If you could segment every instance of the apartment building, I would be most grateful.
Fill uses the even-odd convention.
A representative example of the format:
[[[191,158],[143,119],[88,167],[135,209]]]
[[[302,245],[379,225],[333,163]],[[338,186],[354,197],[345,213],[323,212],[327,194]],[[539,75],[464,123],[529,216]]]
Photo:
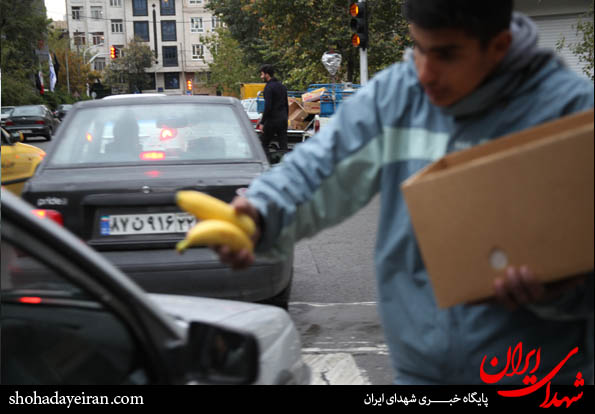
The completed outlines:
[[[72,48],[77,49],[94,70],[103,71],[110,61],[109,52],[112,46],[122,50],[136,36],[148,45],[154,53],[153,66],[146,71],[151,75],[151,88],[142,92],[159,92],[175,95],[186,94],[187,79],[193,81],[192,94],[214,94],[215,90],[206,87],[205,83],[209,75],[207,62],[212,62],[212,57],[201,38],[210,34],[221,22],[205,7],[208,0],[66,0],[68,27]]]

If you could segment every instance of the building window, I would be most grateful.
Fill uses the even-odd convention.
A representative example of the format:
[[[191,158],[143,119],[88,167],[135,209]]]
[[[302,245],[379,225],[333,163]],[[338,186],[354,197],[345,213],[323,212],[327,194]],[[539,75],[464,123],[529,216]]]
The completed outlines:
[[[197,5],[202,4],[202,0],[189,0],[189,4],[192,5]]]
[[[200,44],[193,44],[192,47],[192,60],[198,60],[203,58],[204,56],[204,45]]]
[[[94,70],[98,71],[102,71],[105,69],[106,63],[105,58],[96,58],[94,61]]]
[[[162,16],[167,15],[175,15],[175,1],[167,0],[160,0],[160,13]]]
[[[162,19],[161,24],[161,31],[162,41],[175,41],[177,40],[176,35],[176,21],[171,20],[169,21],[163,21]]]
[[[123,33],[123,21],[121,20],[111,20],[111,29],[112,33]]]
[[[217,16],[212,16],[211,22],[212,24],[212,28],[213,30],[221,26],[221,21],[219,17]]]
[[[165,89],[179,89],[179,73],[177,72],[167,72],[165,73],[164,74],[164,83]]]
[[[149,23],[146,21],[140,21],[138,22],[134,22],[134,36],[138,36],[141,40],[142,41],[148,42],[150,40],[149,37]]]
[[[75,20],[80,20],[80,16],[82,7],[72,7],[72,19]]]
[[[211,77],[211,72],[197,72],[195,76],[196,78],[196,82],[199,83],[207,83],[210,81]]]
[[[86,37],[84,32],[75,32],[73,38],[74,36],[74,45],[78,46],[85,45],[86,43]]]
[[[148,14],[147,0],[133,0],[133,16],[147,16]]]
[[[191,30],[189,30],[193,33],[198,33],[203,32],[203,22],[202,18],[198,17],[191,17],[190,20],[191,26]]]
[[[113,7],[121,7],[122,5],[122,4],[121,0],[110,0],[110,6]]]
[[[104,33],[102,32],[96,32],[92,33],[92,39],[93,45],[100,45],[104,44],[104,38],[105,40]]]
[[[162,47],[163,59],[163,66],[165,67],[178,66],[177,46],[164,46]]]
[[[90,7],[91,13],[91,18],[94,19],[102,19],[103,15],[102,8],[101,6],[92,6]]]

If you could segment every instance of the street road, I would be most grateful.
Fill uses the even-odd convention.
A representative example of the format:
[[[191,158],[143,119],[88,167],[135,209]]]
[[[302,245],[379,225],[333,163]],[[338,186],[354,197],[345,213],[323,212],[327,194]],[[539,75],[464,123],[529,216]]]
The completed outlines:
[[[370,204],[342,224],[327,230],[308,240],[303,240],[296,245],[294,267],[294,278],[289,312],[301,335],[304,357],[314,371],[314,384],[343,385],[365,384],[382,385],[391,384],[393,375],[377,312],[376,282],[374,273],[373,254],[380,201],[376,197]],[[27,143],[37,146],[47,151],[51,143],[40,137],[28,138]]]
[[[324,231],[312,239],[299,242],[296,247],[293,288],[289,311],[301,334],[304,357],[314,370],[314,384],[344,385],[359,384],[387,385],[392,383],[393,374],[377,311],[376,280],[374,274],[373,253],[379,209],[378,197],[361,211],[340,225]]]

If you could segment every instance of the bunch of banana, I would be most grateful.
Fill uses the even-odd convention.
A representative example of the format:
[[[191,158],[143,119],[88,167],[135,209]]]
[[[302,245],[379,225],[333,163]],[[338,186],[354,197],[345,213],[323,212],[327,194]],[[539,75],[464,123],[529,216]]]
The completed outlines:
[[[187,191],[179,191],[176,195],[176,200],[179,207],[195,216],[200,221],[192,228],[188,232],[184,240],[178,242],[176,249],[182,253],[186,248],[196,245],[227,245],[234,251],[245,249],[253,250],[253,244],[250,238],[255,233],[255,225],[252,219],[246,215],[238,215],[232,206],[207,194],[191,190]]]

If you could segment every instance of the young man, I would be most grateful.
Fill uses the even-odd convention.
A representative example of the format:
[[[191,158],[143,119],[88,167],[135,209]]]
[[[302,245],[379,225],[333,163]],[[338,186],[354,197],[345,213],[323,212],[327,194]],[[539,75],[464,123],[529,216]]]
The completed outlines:
[[[288,100],[286,87],[274,77],[274,69],[272,65],[265,64],[260,69],[261,75],[261,79],[267,83],[263,92],[264,96],[265,106],[262,117],[259,123],[263,125],[263,134],[262,143],[266,153],[269,153],[268,147],[271,142],[276,139],[281,150],[287,151]]]
[[[578,345],[579,352],[569,359],[551,381],[571,385],[579,373],[588,381],[593,378],[593,274],[552,285],[541,285],[527,268],[509,268],[507,276],[494,282],[495,300],[438,309],[399,186],[405,179],[448,152],[462,149],[594,106],[593,84],[568,70],[551,52],[537,49],[537,27],[525,16],[512,12],[512,1],[440,0],[408,0],[404,6],[415,47],[412,60],[394,65],[376,75],[366,87],[342,104],[332,121],[316,136],[296,148],[279,166],[253,182],[244,198],[233,200],[236,210],[252,215],[260,226],[257,251],[281,253],[292,248],[294,242],[336,224],[357,211],[379,192],[381,206],[375,256],[379,297],[379,309],[398,384],[460,384],[481,383],[480,366],[486,356],[485,371],[491,374],[502,372],[508,350],[523,342],[522,364],[530,351],[540,349],[540,363],[533,375],[542,380]],[[233,255],[225,247],[217,249],[222,260],[236,267],[248,266],[254,258],[247,250]],[[526,386],[521,375],[504,376],[498,383]],[[490,363],[496,355],[500,362],[494,367]],[[457,243],[454,237],[444,243]]]

